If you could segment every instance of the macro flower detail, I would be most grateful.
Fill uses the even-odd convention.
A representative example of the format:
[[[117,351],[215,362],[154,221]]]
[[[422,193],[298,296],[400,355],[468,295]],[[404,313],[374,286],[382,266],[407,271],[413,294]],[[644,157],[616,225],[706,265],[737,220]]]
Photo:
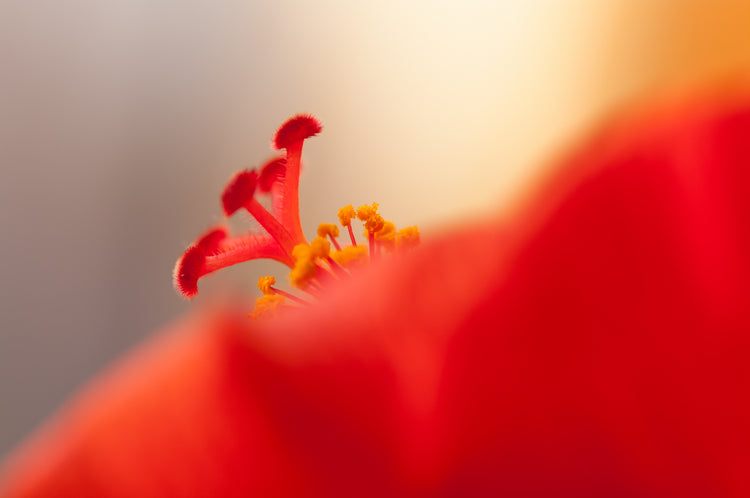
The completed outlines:
[[[248,321],[232,300],[203,303],[102,374],[31,440],[13,453],[0,473],[0,497],[41,498],[68,496],[84,498],[243,497],[486,497],[746,498],[750,493],[746,464],[750,461],[749,401],[750,311],[750,91],[742,100],[704,99],[649,108],[611,123],[568,157],[517,216],[446,230],[404,257],[386,259],[331,289],[313,306],[269,320]],[[359,219],[350,205],[341,211],[341,225],[321,224],[316,235],[325,241],[299,246],[300,259],[346,254],[352,266],[370,242],[336,248],[342,226]],[[215,229],[200,237],[182,258],[198,260],[196,276],[214,267],[222,251],[248,251],[242,243],[232,246],[226,229]],[[258,281],[263,296],[256,313],[279,313],[276,301],[292,301],[277,290],[273,276]],[[375,236],[384,255],[393,231],[385,221]]]
[[[319,225],[316,238],[308,243],[301,226],[299,208],[299,180],[302,149],[305,140],[318,134],[323,127],[314,116],[300,114],[289,119],[276,131],[271,144],[277,150],[285,149],[285,153],[273,157],[257,169],[250,169],[237,172],[224,188],[221,198],[224,214],[228,217],[244,208],[258,223],[263,230],[233,237],[224,226],[212,228],[197,239],[178,260],[174,272],[174,283],[177,291],[189,300],[197,294],[199,279],[220,269],[243,262],[258,259],[271,259],[287,265],[291,270],[289,277],[292,285],[313,297],[317,296],[330,281],[349,277],[356,269],[369,261],[377,260],[381,254],[408,250],[418,245],[420,240],[419,229],[414,226],[398,231],[393,223],[384,219],[378,212],[379,204],[363,205],[356,209],[351,205],[341,208],[338,213],[340,224],[348,229],[350,245],[342,246],[338,239],[341,230],[335,224],[323,223]],[[261,277],[258,286],[264,295],[256,300],[256,308],[250,316],[255,318],[272,315],[283,307],[305,305],[308,301],[274,287],[275,277]],[[363,223],[368,244],[364,246],[357,243],[351,221],[356,219]],[[263,195],[270,197],[270,209],[266,208],[259,197]]]

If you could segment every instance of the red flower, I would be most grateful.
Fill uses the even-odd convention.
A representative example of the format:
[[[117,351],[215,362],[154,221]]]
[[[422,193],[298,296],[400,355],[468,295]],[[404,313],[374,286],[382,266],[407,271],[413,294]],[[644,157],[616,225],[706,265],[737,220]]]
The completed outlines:
[[[750,371],[750,99],[696,100],[684,105],[666,106],[616,122],[568,160],[559,175],[509,221],[465,228],[431,241],[404,257],[385,259],[341,285],[330,286],[317,304],[267,321],[248,321],[233,309],[199,309],[100,379],[8,464],[2,496],[160,496],[624,496],[737,497],[750,495]]]

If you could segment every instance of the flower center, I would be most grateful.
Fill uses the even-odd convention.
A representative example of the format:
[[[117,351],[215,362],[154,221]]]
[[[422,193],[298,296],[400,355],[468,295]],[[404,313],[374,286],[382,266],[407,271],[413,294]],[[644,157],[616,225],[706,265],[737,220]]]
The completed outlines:
[[[304,140],[320,132],[322,127],[317,119],[309,115],[297,115],[286,121],[277,131],[272,140],[273,148],[285,150],[285,154],[273,157],[258,169],[244,170],[236,173],[226,186],[221,197],[224,213],[228,217],[243,208],[258,221],[263,230],[239,236],[231,236],[225,226],[214,227],[197,239],[183,254],[177,262],[174,272],[175,289],[186,298],[191,299],[198,293],[198,280],[204,276],[228,266],[256,259],[272,259],[287,265],[291,270],[289,277],[292,285],[314,298],[332,281],[348,278],[360,267],[389,253],[408,250],[419,244],[420,236],[416,225],[398,231],[393,223],[384,220],[378,212],[379,204],[364,205],[355,210],[352,205],[339,209],[338,216],[340,225],[348,230],[350,245],[342,246],[338,239],[340,232],[338,225],[327,223],[319,224],[316,238],[309,243],[305,238],[300,223],[298,193],[301,155]],[[273,315],[285,307],[309,305],[309,301],[274,287],[275,277],[261,277],[257,285],[264,295],[257,299],[255,308],[249,316],[256,318]],[[363,222],[368,245],[358,245],[352,224],[355,218]],[[269,212],[258,200],[258,195],[268,195],[271,199]]]

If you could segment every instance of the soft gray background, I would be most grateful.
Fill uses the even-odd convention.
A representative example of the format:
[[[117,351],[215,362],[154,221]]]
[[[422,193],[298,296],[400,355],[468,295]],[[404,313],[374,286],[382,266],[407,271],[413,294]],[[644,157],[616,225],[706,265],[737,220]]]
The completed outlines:
[[[51,414],[78,386],[116,357],[186,308],[171,289],[170,273],[175,260],[191,239],[220,217],[218,194],[233,171],[266,159],[272,130],[291,113],[316,112],[327,128],[306,147],[307,166],[302,187],[303,224],[310,231],[321,221],[332,221],[340,205],[379,201],[384,214],[401,225],[420,222],[426,235],[433,226],[458,222],[469,213],[500,209],[517,195],[546,161],[603,114],[629,98],[665,83],[696,81],[750,66],[746,24],[750,11],[746,2],[543,0],[533,2],[497,1],[381,1],[249,2],[165,0],[69,1],[0,0],[0,385],[0,457]],[[261,269],[249,264],[224,276],[252,287]]]

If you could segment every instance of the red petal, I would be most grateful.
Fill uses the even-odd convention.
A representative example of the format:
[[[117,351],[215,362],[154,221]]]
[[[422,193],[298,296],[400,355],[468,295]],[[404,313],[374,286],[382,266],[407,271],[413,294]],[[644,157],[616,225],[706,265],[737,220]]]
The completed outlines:
[[[302,490],[294,487],[296,481],[279,470],[291,467],[290,458],[275,441],[273,423],[254,402],[258,399],[248,388],[261,378],[251,379],[247,366],[248,357],[237,325],[214,314],[195,314],[148,344],[135,355],[121,363],[89,387],[86,394],[57,419],[4,470],[13,480],[0,483],[0,497],[16,496],[157,498],[185,496],[241,497],[251,490],[261,496],[272,496],[279,491],[302,496]],[[263,375],[265,361],[261,360],[258,372]],[[233,309],[243,322],[247,321],[238,309]]]

